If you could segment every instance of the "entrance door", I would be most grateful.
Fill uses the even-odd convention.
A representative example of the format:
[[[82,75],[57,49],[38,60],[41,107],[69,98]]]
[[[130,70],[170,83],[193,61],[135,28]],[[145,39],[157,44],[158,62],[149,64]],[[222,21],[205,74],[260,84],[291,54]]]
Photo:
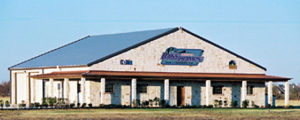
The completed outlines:
[[[185,93],[184,86],[177,86],[177,105],[180,106],[184,106],[185,104]]]

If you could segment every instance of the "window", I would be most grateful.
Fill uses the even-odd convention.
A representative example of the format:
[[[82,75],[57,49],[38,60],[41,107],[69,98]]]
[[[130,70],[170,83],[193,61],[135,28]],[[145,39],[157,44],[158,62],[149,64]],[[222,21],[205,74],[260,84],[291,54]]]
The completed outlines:
[[[235,61],[233,60],[232,59],[229,63],[229,69],[237,69],[237,66]]]
[[[213,89],[213,94],[222,94],[222,90],[223,86],[214,86]]]
[[[81,83],[80,85],[78,81],[77,84],[77,93],[80,93],[81,91]]]
[[[105,88],[105,92],[109,93],[113,93],[114,91],[113,87],[114,89],[114,85],[111,83],[107,84],[106,84]]]
[[[254,86],[248,85],[247,88],[247,94],[252,95],[253,94],[253,90]]]
[[[137,87],[137,92],[140,93],[147,93],[147,86],[149,85],[145,84],[139,84]]]
[[[61,84],[59,82],[57,85],[57,89],[60,90],[61,88]]]

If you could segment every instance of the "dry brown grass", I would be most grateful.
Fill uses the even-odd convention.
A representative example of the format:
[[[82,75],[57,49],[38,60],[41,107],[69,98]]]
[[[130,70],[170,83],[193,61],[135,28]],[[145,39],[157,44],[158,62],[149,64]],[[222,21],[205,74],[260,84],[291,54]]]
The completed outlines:
[[[296,106],[300,106],[300,100],[290,100],[289,103],[289,105]],[[285,102],[285,100],[276,100],[276,106],[284,106]]]
[[[72,110],[26,110],[4,111],[0,111],[0,119],[121,119],[119,120],[126,119],[164,119],[162,120],[169,119],[186,119],[190,120],[197,119],[226,119],[224,120],[239,119],[249,120],[256,119],[300,119],[300,109],[271,109],[269,113],[267,109],[74,109]]]
[[[10,97],[0,97],[0,100],[3,100],[5,102],[6,101],[10,101]]]

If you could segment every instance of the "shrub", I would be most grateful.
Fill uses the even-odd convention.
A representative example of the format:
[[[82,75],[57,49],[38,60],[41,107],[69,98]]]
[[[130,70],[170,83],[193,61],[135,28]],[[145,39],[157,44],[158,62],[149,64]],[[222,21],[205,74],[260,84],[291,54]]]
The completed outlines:
[[[70,106],[72,108],[74,108],[75,104],[73,103],[71,103]]]
[[[53,98],[49,97],[48,100],[49,105],[52,107],[56,104],[57,101],[56,98],[57,97]]]
[[[100,104],[99,106],[100,108],[104,108],[105,105],[104,104]]]
[[[42,105],[44,108],[48,108],[48,104],[47,103],[43,103]]]
[[[159,101],[159,106],[162,107],[166,107],[167,106],[167,102],[163,99]]]
[[[91,109],[93,107],[92,103],[89,103],[88,105]]]
[[[19,104],[19,107],[23,107],[24,109],[26,106],[24,99],[23,101],[22,99],[21,104]]]
[[[249,104],[249,101],[248,100],[244,100],[243,102],[242,100],[242,106],[243,108],[247,108]]]
[[[143,101],[142,103],[142,107],[148,107],[149,105],[149,101]]]
[[[151,98],[149,101],[149,106],[152,107],[153,105],[153,100]]]
[[[157,97],[156,96],[153,100],[155,106],[158,106],[160,101],[161,100]]]
[[[34,107],[38,108],[39,106],[40,108],[40,103],[36,102],[34,103]]]
[[[29,106],[29,108],[32,108],[36,105],[34,103],[30,103]]]
[[[3,104],[3,100],[0,100],[0,107],[3,107],[4,103]]]
[[[259,106],[254,103],[256,102],[252,101],[252,106],[255,108],[259,108]]]
[[[217,107],[219,106],[219,100],[214,100],[214,106]]]
[[[7,107],[11,106],[10,105],[9,101],[7,100],[6,99],[5,106]]]
[[[235,108],[238,107],[238,102],[236,101],[232,101],[231,106],[231,107]]]
[[[86,106],[86,103],[84,103],[80,106],[83,108],[87,107]]]

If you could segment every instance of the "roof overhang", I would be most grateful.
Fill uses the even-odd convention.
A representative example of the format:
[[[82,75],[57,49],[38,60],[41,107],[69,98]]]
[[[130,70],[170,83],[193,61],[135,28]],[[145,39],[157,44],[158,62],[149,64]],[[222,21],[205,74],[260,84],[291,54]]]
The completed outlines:
[[[245,80],[261,82],[270,81],[287,81],[291,79],[292,78],[281,77],[262,74],[250,74],[228,73],[198,73],[176,72],[148,72],[126,71],[103,71],[93,70],[89,70],[87,71],[66,71],[54,72],[46,74],[33,75],[31,76],[32,78],[41,79],[45,79],[52,78],[56,79],[69,78],[79,78],[83,77],[88,78],[96,78],[100,79],[101,77],[110,78],[142,78],[165,79],[176,80],[180,79],[191,80],[198,80],[202,81],[207,79],[217,81],[240,81]]]

